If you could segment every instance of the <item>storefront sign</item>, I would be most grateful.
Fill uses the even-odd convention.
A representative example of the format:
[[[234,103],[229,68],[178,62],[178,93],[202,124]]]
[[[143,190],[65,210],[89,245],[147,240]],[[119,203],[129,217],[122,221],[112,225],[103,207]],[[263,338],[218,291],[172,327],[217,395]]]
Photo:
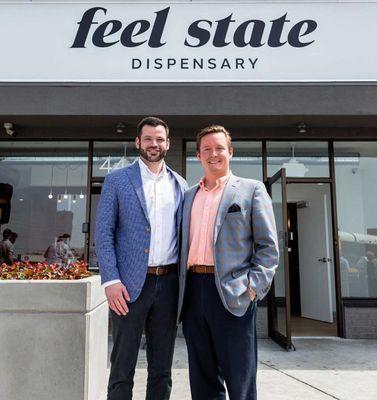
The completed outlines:
[[[377,56],[373,44],[373,38],[377,37],[377,26],[374,20],[377,10],[377,3],[232,3],[143,3],[43,2],[0,2],[0,51],[3,59],[0,65],[0,81],[61,82],[262,82],[377,81]]]

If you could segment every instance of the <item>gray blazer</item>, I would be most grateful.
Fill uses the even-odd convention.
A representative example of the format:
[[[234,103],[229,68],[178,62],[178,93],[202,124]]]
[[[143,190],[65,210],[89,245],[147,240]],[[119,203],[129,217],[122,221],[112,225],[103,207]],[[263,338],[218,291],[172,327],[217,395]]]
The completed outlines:
[[[257,299],[262,299],[268,292],[276,269],[278,265],[278,243],[275,222],[271,200],[262,182],[238,177],[231,175],[224,190],[216,218],[214,233],[215,280],[218,292],[225,308],[236,316],[244,315],[251,302],[248,290],[249,285],[255,291]],[[178,313],[179,320],[182,309],[187,271],[187,263],[189,247],[190,218],[193,201],[198,188],[198,184],[185,193],[182,227],[182,242],[179,279],[180,283]]]

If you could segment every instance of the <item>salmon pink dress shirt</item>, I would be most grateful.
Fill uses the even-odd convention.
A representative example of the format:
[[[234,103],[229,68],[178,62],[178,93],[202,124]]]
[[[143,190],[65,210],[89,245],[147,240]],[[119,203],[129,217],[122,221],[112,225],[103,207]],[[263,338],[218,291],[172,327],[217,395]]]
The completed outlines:
[[[190,226],[190,230],[188,263],[188,267],[195,265],[200,265],[215,266],[213,249],[214,243],[214,229],[217,213],[225,186],[230,176],[230,172],[229,174],[218,179],[214,188],[210,190],[205,187],[205,178],[202,178],[199,183],[199,188],[195,196],[191,212]]]

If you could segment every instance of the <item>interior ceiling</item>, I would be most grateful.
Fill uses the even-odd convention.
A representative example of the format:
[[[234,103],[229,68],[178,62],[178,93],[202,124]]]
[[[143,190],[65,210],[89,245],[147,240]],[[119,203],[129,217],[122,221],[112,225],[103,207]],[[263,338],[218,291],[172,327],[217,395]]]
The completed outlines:
[[[197,129],[210,124],[221,124],[228,127],[235,128],[258,128],[262,127],[271,128],[287,128],[296,126],[298,123],[303,122],[309,127],[314,128],[332,127],[337,128],[377,128],[377,116],[270,116],[203,116],[176,116],[160,115],[158,116],[166,120],[171,128],[190,129]],[[143,116],[101,116],[15,116],[1,117],[0,122],[2,127],[4,122],[11,122],[19,127],[23,129],[34,128],[94,128],[115,127],[117,123],[122,122],[128,127],[135,127]]]

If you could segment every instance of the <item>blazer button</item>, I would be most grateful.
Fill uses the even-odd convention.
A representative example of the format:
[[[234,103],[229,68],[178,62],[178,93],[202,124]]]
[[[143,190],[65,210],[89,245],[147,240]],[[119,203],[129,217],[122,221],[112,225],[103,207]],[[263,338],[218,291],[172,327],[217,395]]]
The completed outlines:
[[[146,247],[144,250],[145,253],[148,253],[149,251],[148,247],[147,249]]]
[[[146,227],[146,231],[149,232],[150,232],[151,229],[148,227]]]

